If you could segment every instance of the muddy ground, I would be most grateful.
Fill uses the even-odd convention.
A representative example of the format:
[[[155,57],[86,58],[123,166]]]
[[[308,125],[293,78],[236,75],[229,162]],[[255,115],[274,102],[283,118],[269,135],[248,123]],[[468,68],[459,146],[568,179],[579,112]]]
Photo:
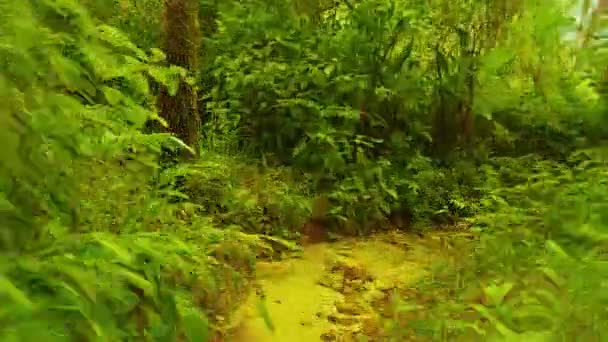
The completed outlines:
[[[237,342],[263,342],[360,341],[384,341],[390,338],[386,324],[396,304],[393,294],[416,286],[417,282],[431,275],[432,266],[447,259],[444,238],[436,234],[423,237],[417,235],[391,233],[368,239],[348,239],[333,243],[320,243],[305,247],[301,256],[275,262],[259,262],[257,266],[257,290],[253,292],[232,318],[232,323],[226,340]]]

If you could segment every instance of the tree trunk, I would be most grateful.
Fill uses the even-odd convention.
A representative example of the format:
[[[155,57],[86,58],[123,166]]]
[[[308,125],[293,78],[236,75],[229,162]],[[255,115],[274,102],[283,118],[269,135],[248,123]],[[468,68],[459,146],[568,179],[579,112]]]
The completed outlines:
[[[199,7],[199,0],[165,0],[163,19],[164,44],[163,49],[169,64],[185,68],[191,75],[196,74],[198,66],[198,50],[200,39],[200,29],[198,21]],[[176,95],[171,95],[166,87],[162,86],[158,99],[158,105],[161,117],[167,121],[170,131],[194,150],[194,154],[188,152],[183,156],[191,158],[197,156],[199,147],[198,140],[202,121],[199,115],[197,105],[197,93],[193,85],[187,83],[185,79],[181,79]]]

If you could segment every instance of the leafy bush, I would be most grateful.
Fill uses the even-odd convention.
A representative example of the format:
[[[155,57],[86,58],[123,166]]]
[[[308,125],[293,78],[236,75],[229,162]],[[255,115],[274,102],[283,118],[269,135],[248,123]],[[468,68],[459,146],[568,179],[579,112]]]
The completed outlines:
[[[557,5],[549,11],[537,1],[505,9],[496,4],[443,1],[430,5],[391,0],[359,2],[355,5],[344,3],[310,8],[298,2],[272,2],[257,0],[219,5],[218,10],[218,30],[207,40],[213,56],[204,71],[213,79],[208,108],[222,127],[232,127],[240,136],[240,141],[256,153],[273,155],[278,162],[306,171],[313,180],[313,190],[326,192],[332,200],[334,216],[343,220],[357,213],[361,228],[389,213],[394,208],[406,208],[415,218],[469,216],[476,212],[475,202],[483,197],[477,169],[492,153],[514,157],[534,153],[561,160],[581,145],[579,137],[597,122],[599,99],[588,79],[571,61],[572,53],[560,39],[559,30],[568,20]],[[460,167],[462,158],[469,160],[464,183]],[[442,171],[435,172],[438,164],[444,164]],[[437,44],[436,36],[447,37]]]
[[[203,150],[200,161],[189,165],[184,165],[164,170],[160,175],[158,182],[159,188],[178,189],[177,195],[184,204],[190,208],[190,215],[201,215],[210,216],[218,225],[239,227],[244,231],[252,233],[260,233],[287,238],[297,237],[297,232],[307,219],[311,210],[311,199],[305,195],[306,184],[298,184],[288,170],[274,169],[265,169],[261,166],[256,166],[254,161],[247,162],[243,156],[232,157]]]
[[[174,216],[180,208],[169,203],[150,185],[157,169],[158,150],[167,137],[162,135],[143,136],[138,131],[146,120],[157,118],[148,86],[149,76],[170,87],[181,70],[159,66],[163,56],[157,49],[148,54],[137,48],[117,29],[98,23],[75,1],[34,1],[18,2],[3,0],[0,4],[2,34],[0,53],[0,97],[4,100],[0,115],[6,128],[0,136],[3,147],[0,190],[2,223],[0,266],[0,291],[3,301],[0,320],[5,328],[0,333],[5,340],[27,340],[37,338],[60,340],[86,339],[121,340],[139,339],[149,336],[165,340],[175,340],[184,336],[191,340],[205,340],[210,331],[204,311],[194,305],[193,290],[187,292],[189,307],[178,304],[177,286],[202,287],[194,281],[201,276],[207,282],[214,278],[199,274],[211,266],[207,252],[227,235],[200,220],[188,226]],[[222,260],[219,267],[230,269],[253,255],[241,249],[235,260]],[[122,158],[127,146],[153,152]],[[192,229],[196,229],[197,243],[185,243]],[[244,274],[251,274],[253,268],[236,268]],[[198,305],[213,307],[209,298]]]
[[[605,233],[608,223],[605,213],[608,194],[606,184],[608,180],[604,164],[596,153],[589,151],[586,160],[572,168],[544,161],[511,161],[522,178],[516,186],[497,187],[486,200],[484,213],[474,219],[474,227],[483,231],[479,241],[459,246],[451,253],[456,256],[453,263],[437,269],[435,277],[420,284],[418,290],[426,299],[413,303],[405,300],[403,308],[433,302],[437,304],[418,308],[422,314],[415,318],[408,315],[406,310],[398,321],[408,319],[411,323],[408,329],[396,330],[394,334],[432,335],[436,338],[449,339],[459,338],[493,340],[517,340],[534,338],[543,340],[600,339],[606,326],[604,288],[607,269],[604,264],[606,246]],[[500,166],[506,184],[510,184],[508,171],[514,171],[506,162]],[[403,327],[402,323],[392,322],[393,326]]]

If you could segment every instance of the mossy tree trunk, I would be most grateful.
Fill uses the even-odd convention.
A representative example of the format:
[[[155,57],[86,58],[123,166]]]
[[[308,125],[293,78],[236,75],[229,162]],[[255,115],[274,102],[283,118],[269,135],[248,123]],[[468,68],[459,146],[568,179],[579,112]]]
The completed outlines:
[[[165,0],[164,6],[163,25],[164,41],[163,50],[166,55],[168,63],[187,69],[192,76],[197,74],[200,37],[200,29],[198,20],[199,10],[199,0]],[[168,123],[169,131],[174,134],[186,144],[192,148],[195,153],[185,153],[184,157],[191,158],[198,156],[199,144],[199,132],[201,128],[202,121],[199,115],[197,105],[197,95],[195,87],[182,78],[175,96],[171,95],[166,87],[161,87],[158,102],[160,114]]]

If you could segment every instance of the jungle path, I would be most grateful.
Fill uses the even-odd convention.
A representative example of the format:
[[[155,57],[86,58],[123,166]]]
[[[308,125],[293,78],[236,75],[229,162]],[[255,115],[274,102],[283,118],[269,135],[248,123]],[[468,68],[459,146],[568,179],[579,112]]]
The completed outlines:
[[[367,239],[344,239],[334,243],[321,243],[305,247],[301,257],[275,262],[259,262],[257,270],[260,289],[242,305],[233,318],[234,328],[226,341],[243,342],[303,342],[326,341],[356,341],[354,337],[362,332],[373,335],[379,324],[378,313],[379,302],[386,301],[387,294],[392,289],[416,286],[416,282],[430,275],[432,266],[442,259],[441,238],[431,235],[422,238],[416,235],[392,233],[380,235]]]

